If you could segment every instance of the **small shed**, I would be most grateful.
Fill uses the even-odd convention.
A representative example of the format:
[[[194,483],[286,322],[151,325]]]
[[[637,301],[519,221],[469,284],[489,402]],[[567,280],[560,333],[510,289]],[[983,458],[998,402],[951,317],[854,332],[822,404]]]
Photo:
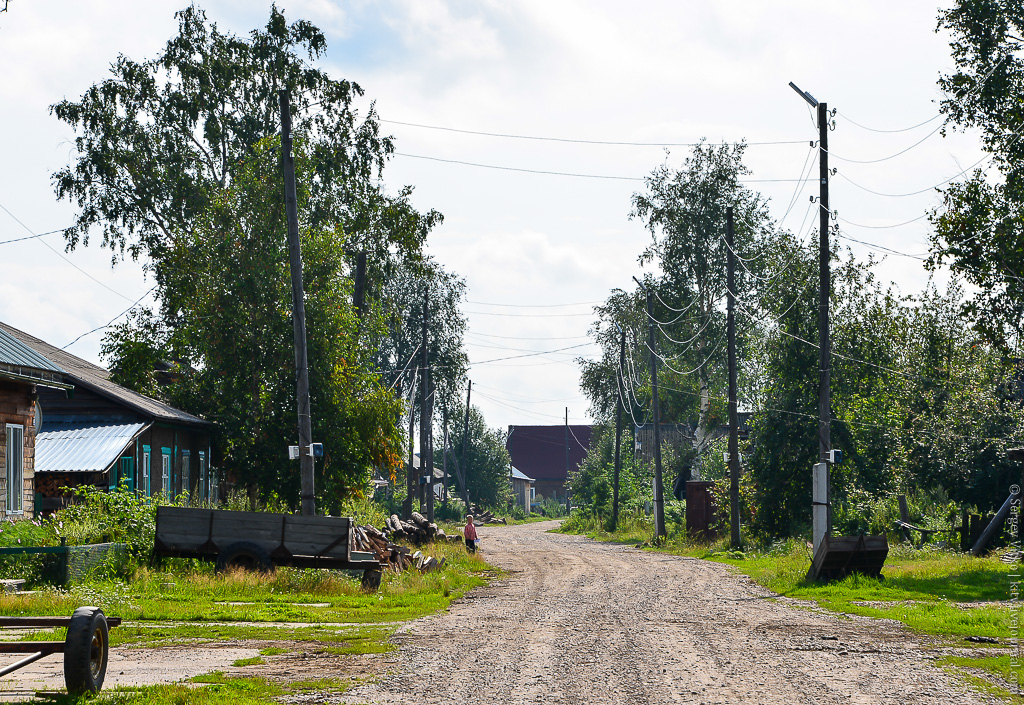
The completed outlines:
[[[531,508],[531,503],[534,495],[533,488],[534,479],[529,477],[523,473],[514,466],[511,466],[510,473],[510,477],[513,493],[513,500],[514,506],[523,508],[528,516]]]

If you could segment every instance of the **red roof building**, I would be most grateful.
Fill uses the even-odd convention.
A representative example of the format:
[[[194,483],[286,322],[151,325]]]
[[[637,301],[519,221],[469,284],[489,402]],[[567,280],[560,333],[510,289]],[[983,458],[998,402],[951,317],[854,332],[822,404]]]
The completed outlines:
[[[534,479],[535,499],[553,499],[560,502],[565,502],[567,472],[575,471],[589,450],[592,427],[588,425],[574,425],[526,426],[510,425],[507,443],[512,465],[526,475]]]

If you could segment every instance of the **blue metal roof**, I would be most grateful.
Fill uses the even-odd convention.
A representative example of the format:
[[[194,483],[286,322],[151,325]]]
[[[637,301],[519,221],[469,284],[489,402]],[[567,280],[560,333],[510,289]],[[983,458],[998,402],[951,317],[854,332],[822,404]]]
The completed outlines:
[[[519,479],[531,482],[534,482],[534,479],[527,476],[523,473],[513,466],[511,466],[511,477],[514,479]]]
[[[48,423],[44,421],[43,425],[37,434],[35,444],[35,472],[103,472],[110,468],[131,444],[139,433],[148,426],[143,423],[108,425],[73,423]]]
[[[31,348],[19,341],[4,330],[0,329],[0,363],[17,367],[22,367],[51,372],[64,373],[64,370]]]

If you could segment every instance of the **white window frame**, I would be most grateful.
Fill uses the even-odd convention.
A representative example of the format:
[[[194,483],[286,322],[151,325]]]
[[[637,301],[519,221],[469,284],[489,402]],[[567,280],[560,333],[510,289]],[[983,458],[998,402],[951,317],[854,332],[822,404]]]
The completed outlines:
[[[171,465],[172,457],[168,454],[161,452],[161,490],[164,495],[168,497],[172,497],[170,485]]]
[[[151,496],[151,483],[150,478],[151,468],[152,450],[144,447],[142,454],[142,466],[140,474],[141,476],[139,486],[137,490],[141,492],[143,496]]]
[[[191,492],[191,481],[192,477],[191,453],[189,449],[183,449],[180,454],[182,485],[182,494],[189,496]]]
[[[7,487],[6,507],[6,515],[19,515],[24,514],[24,425],[6,424],[6,460],[5,471]],[[14,443],[14,435],[17,435],[19,443]]]

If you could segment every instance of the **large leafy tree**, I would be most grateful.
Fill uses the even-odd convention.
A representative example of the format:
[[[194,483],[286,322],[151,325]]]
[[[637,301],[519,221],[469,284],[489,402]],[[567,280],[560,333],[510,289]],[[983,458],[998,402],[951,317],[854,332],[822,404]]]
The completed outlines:
[[[665,388],[663,421],[694,423],[697,464],[713,440],[713,428],[721,422],[723,406],[715,401],[724,395],[725,321],[726,271],[727,250],[725,240],[727,207],[734,208],[734,246],[739,253],[755,252],[771,226],[762,197],[742,185],[742,178],[750,173],[743,163],[744,143],[713,145],[702,141],[678,169],[662,163],[646,180],[646,191],[634,195],[632,216],[641,220],[652,234],[652,242],[640,257],[642,263],[656,262],[661,274],[647,283],[656,292],[657,353],[662,357]],[[737,272],[737,294],[742,297],[748,292],[750,279],[742,267]]]
[[[441,217],[435,213],[420,214],[410,206],[408,187],[393,197],[382,191],[376,179],[393,147],[390,139],[381,135],[373,106],[362,119],[353,104],[363,90],[350,81],[336,80],[312,64],[327,46],[322,31],[304,20],[289,24],[274,6],[266,26],[243,38],[222,32],[194,5],[176,14],[180,30],[156,59],[139,62],[120,55],[107,79],[89,88],[79,100],[65,100],[52,107],[56,116],[76,129],[77,158],[53,176],[56,193],[80,206],[76,224],[65,233],[69,249],[88,242],[89,233],[99,230],[114,258],[139,257],[156,282],[157,307],[152,316],[136,315],[107,338],[106,350],[125,380],[154,391],[146,367],[156,351],[177,361],[178,370],[191,381],[165,393],[186,409],[208,414],[222,424],[221,458],[243,483],[291,496],[288,466],[275,464],[295,430],[287,398],[294,361],[280,345],[290,340],[279,143],[279,89],[290,92],[299,175],[314,418],[321,416],[320,439],[344,450],[320,467],[334,467],[323,486],[336,493],[358,487],[368,465],[394,462],[397,414],[389,392],[366,369],[385,330],[374,319],[388,307],[386,301],[357,326],[349,305],[351,264],[356,251],[367,251],[373,270],[387,276],[404,266],[417,266],[427,232]]]
[[[1020,342],[1020,327],[1024,313],[1024,144],[1019,137],[1024,121],[1024,58],[1020,55],[1024,42],[1024,6],[1012,0],[956,0],[951,8],[940,13],[938,26],[951,32],[951,51],[957,69],[941,77],[938,85],[948,94],[941,107],[952,129],[979,129],[995,172],[988,168],[976,170],[965,179],[942,189],[943,205],[932,213],[931,256],[929,262],[932,266],[947,265],[975,289],[975,294],[965,302],[964,311],[986,338],[1004,348],[1015,348]]]
[[[461,422],[465,413],[465,404],[452,408],[452,419],[459,419],[460,423],[452,423],[449,432],[449,455],[448,460],[449,474],[456,489],[452,493],[462,497],[462,488],[457,481],[454,464],[461,468],[471,501],[492,507],[504,507],[511,498],[511,485],[510,474],[511,462],[506,445],[506,435],[502,430],[489,428],[481,411],[471,404],[469,416],[466,463],[462,465],[462,451],[465,426]],[[441,467],[443,460],[441,443],[435,443],[435,467]]]

